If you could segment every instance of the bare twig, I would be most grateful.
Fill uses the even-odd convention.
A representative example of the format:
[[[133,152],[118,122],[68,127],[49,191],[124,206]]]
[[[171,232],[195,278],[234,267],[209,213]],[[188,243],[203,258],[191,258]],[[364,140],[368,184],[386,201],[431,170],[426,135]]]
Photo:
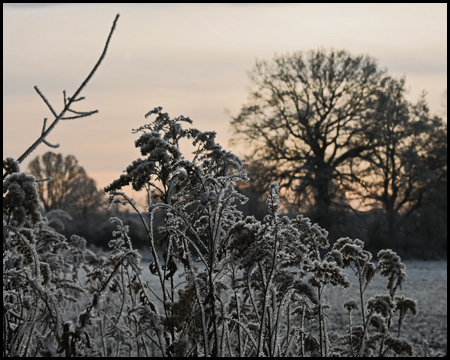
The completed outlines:
[[[64,118],[64,114],[69,111],[71,106],[73,102],[81,100],[78,96],[86,85],[91,79],[95,72],[98,68],[103,60],[106,54],[111,38],[116,26],[118,19],[120,15],[117,14],[111,29],[104,48],[102,53],[99,59],[90,73],[80,86],[76,91],[72,97],[66,98],[63,110],[58,114],[56,112],[37,86],[34,87],[35,89],[49,108],[52,113],[55,117],[52,123],[47,129],[43,131],[40,137],[17,159],[17,162],[20,163],[33,151],[34,151],[41,142],[45,142],[45,139],[61,119],[72,119],[70,118]],[[82,115],[73,118],[77,118],[91,115],[97,111],[87,112]],[[44,123],[44,130],[45,128],[45,121]]]

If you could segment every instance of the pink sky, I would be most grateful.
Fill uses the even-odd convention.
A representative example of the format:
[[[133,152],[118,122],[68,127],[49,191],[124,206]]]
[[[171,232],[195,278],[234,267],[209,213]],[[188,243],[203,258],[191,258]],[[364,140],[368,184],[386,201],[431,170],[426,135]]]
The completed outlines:
[[[62,144],[59,149],[51,149],[43,144],[23,162],[22,169],[26,169],[29,161],[49,150],[76,156],[80,163],[102,188],[116,179],[128,165],[140,155],[133,145],[136,137],[130,130],[145,124],[144,114],[159,105],[172,116],[184,115],[192,118],[195,127],[204,130],[217,130],[220,144],[239,154],[239,149],[232,149],[228,144],[231,134],[229,127],[230,114],[236,115],[247,98],[248,81],[247,72],[253,68],[256,59],[270,59],[274,56],[296,51],[323,48],[345,49],[355,54],[367,54],[376,58],[394,76],[406,75],[412,101],[425,89],[432,112],[439,113],[443,111],[441,103],[447,80],[447,4],[177,4],[3,4],[3,157],[19,157],[41,132],[43,118],[52,116],[33,88],[36,84],[57,110],[61,109],[64,89],[70,94],[80,85],[98,59],[116,13],[121,15],[105,61],[83,93],[87,99],[76,107],[82,111],[98,109],[100,113],[81,120],[61,122],[48,138],[50,142]]]

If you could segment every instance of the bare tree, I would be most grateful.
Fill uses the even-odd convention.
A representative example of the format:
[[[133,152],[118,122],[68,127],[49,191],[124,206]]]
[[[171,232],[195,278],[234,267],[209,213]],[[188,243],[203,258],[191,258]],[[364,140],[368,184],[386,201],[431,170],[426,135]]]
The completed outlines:
[[[373,145],[362,140],[368,124],[366,120],[371,112],[379,84],[385,72],[378,69],[375,59],[365,56],[354,56],[345,51],[320,51],[298,52],[288,56],[276,57],[272,62],[258,61],[250,76],[253,85],[251,95],[247,103],[242,108],[238,116],[234,117],[231,122],[235,135],[234,143],[246,143],[251,150],[246,159],[250,169],[258,169],[258,178],[261,188],[266,188],[271,181],[277,180],[298,207],[305,211],[305,205],[310,201],[313,219],[325,227],[329,227],[329,212],[337,193],[339,183],[350,176],[344,171],[351,158],[359,157]],[[252,171],[250,176],[254,181]]]
[[[52,178],[48,181],[37,183],[37,189],[43,209],[47,212],[56,209],[65,210],[73,216],[82,219],[86,220],[87,216],[98,210],[101,206],[105,204],[105,194],[97,189],[95,181],[87,175],[83,167],[78,164],[78,160],[72,154],[65,157],[60,154],[56,154],[51,152],[47,152],[40,158],[39,156],[29,163],[28,169],[30,173],[39,179]]]
[[[352,184],[352,191],[358,194],[360,200],[373,208],[382,208],[387,224],[387,241],[396,241],[400,228],[401,222],[422,206],[427,192],[442,180],[447,161],[446,156],[446,144],[447,138],[442,119],[431,115],[423,95],[416,104],[412,104],[405,99],[406,88],[404,79],[384,79],[378,93],[378,98],[373,115],[372,129],[367,132],[376,145],[365,157],[352,160],[352,172],[358,180]]]

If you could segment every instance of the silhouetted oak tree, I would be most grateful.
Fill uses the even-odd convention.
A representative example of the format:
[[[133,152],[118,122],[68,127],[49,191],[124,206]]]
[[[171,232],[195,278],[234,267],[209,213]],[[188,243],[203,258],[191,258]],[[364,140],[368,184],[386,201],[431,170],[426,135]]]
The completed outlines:
[[[348,164],[351,159],[360,156],[372,147],[365,134],[369,124],[367,120],[373,109],[376,96],[385,72],[379,69],[374,59],[367,56],[354,56],[346,51],[320,51],[298,52],[291,55],[276,57],[271,62],[259,60],[250,75],[252,86],[250,98],[240,112],[231,122],[235,134],[234,143],[244,143],[250,151],[245,159],[250,169],[257,169],[258,176],[249,171],[252,181],[259,181],[261,188],[266,188],[271,181],[276,180],[291,196],[292,201],[303,210],[309,201],[312,206],[310,216],[324,227],[329,227],[329,212],[337,193],[339,183],[349,178]]]

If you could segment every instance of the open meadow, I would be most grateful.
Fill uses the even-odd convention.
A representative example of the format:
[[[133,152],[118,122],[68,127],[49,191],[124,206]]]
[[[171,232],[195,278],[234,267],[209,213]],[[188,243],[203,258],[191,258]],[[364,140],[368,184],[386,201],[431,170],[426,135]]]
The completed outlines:
[[[445,352],[447,345],[447,261],[418,261],[404,261],[408,278],[397,295],[404,295],[418,301],[418,313],[415,318],[411,314],[407,315],[402,332],[404,337],[408,339],[415,345],[422,344],[424,340],[428,341],[431,350]],[[350,289],[346,290],[339,288],[334,288],[327,293],[329,301],[333,307],[331,318],[329,322],[330,330],[339,330],[339,327],[347,326],[347,313],[341,305],[351,297],[358,300],[358,293],[357,286],[353,285]],[[386,279],[376,276],[367,292],[367,298],[380,293],[386,293]],[[349,279],[353,284],[357,284],[355,276],[349,273]]]
[[[406,266],[407,280],[397,295],[404,295],[417,301],[418,305],[418,313],[414,318],[411,314],[407,315],[402,331],[403,336],[411,341],[415,347],[417,355],[420,355],[420,349],[423,345],[424,341],[428,342],[431,352],[427,355],[437,355],[439,351],[444,354],[447,349],[447,261],[430,261],[408,260],[404,262]],[[359,295],[356,276],[347,269],[346,273],[352,285],[349,289],[343,289],[339,287],[332,287],[325,292],[325,299],[331,306],[329,319],[327,323],[329,330],[339,332],[348,326],[348,316],[343,304],[351,298],[357,300]],[[378,275],[374,279],[366,294],[367,299],[375,295],[386,293],[386,279]],[[158,279],[148,269],[149,263],[145,256],[141,264],[143,268],[143,276],[152,288],[159,289]]]

